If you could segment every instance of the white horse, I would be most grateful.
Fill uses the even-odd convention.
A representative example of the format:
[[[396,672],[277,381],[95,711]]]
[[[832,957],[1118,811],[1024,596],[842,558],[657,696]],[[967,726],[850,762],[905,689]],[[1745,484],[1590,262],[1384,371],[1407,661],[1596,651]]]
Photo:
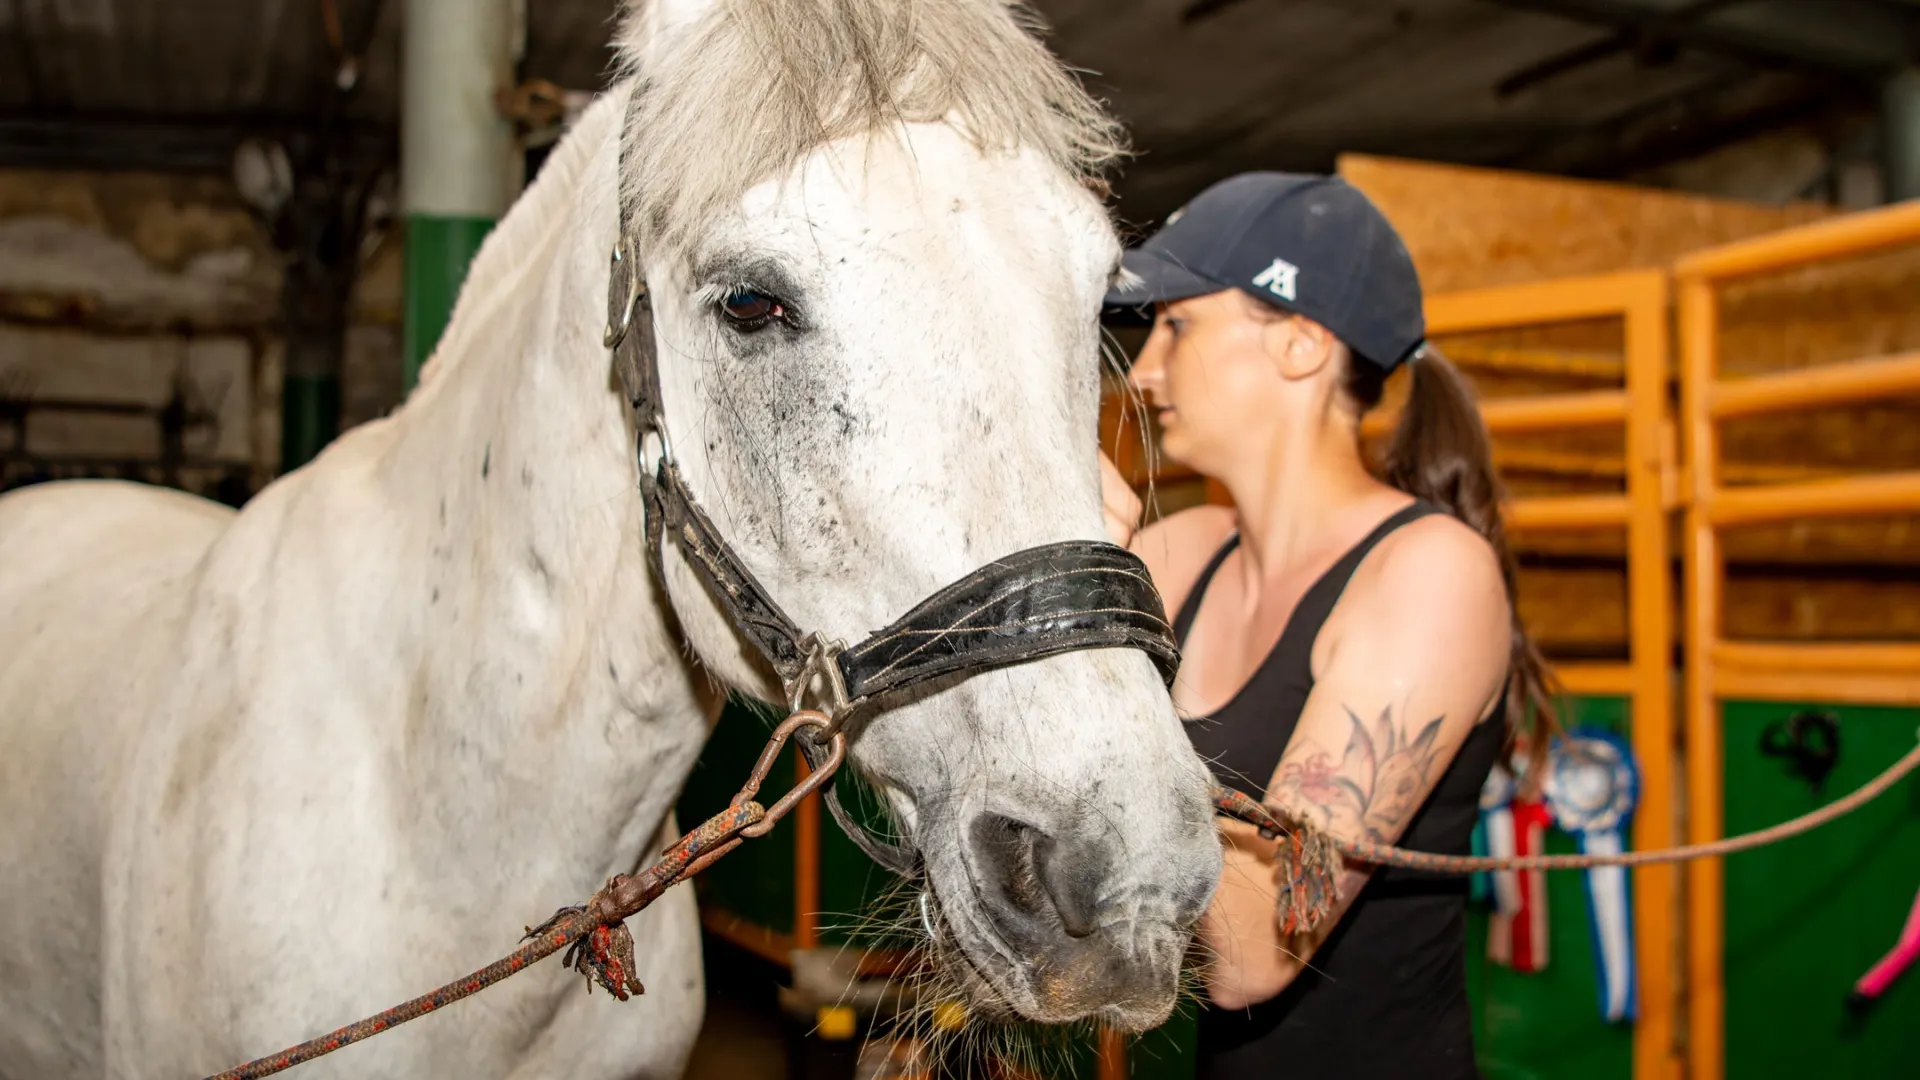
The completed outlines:
[[[0,1078],[195,1077],[286,1046],[418,993],[504,953],[523,928],[647,859],[677,830],[669,812],[727,687],[775,700],[778,688],[670,545],[663,588],[648,567],[631,427],[600,339],[619,197],[626,196],[654,298],[667,424],[690,486],[751,570],[800,624],[852,642],[988,560],[1043,542],[1103,537],[1096,462],[1097,306],[1119,254],[1110,222],[1083,182],[1113,149],[1108,122],[999,0],[660,0],[628,13],[619,37],[632,76],[594,105],[481,251],[423,384],[393,416],[355,429],[236,513],[177,493],[112,483],[44,484],[0,501]],[[1094,1016],[1131,1029],[1159,1023],[1172,1006],[1182,952],[1219,869],[1204,776],[1149,658],[1136,650],[1095,648],[950,681],[872,719],[852,752],[921,855],[947,958],[983,1004],[1043,1022]],[[680,1073],[701,1020],[703,991],[693,894],[680,887],[632,921],[645,997],[618,1004],[551,962],[438,1014],[301,1067],[302,1077],[669,1077]],[[639,94],[629,159],[618,155],[631,94]]]

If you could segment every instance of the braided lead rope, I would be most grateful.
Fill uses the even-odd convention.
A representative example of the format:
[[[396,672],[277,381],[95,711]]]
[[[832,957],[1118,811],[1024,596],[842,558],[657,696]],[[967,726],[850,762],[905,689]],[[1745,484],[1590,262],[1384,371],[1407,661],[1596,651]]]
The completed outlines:
[[[1671,848],[1606,854],[1566,854],[1511,857],[1448,855],[1408,850],[1376,842],[1339,837],[1255,801],[1240,792],[1216,783],[1212,794],[1218,812],[1258,827],[1264,837],[1290,837],[1280,856],[1289,869],[1284,878],[1280,902],[1284,928],[1306,929],[1316,925],[1331,907],[1338,867],[1325,854],[1332,851],[1359,863],[1452,874],[1514,870],[1560,870],[1672,863],[1724,856],[1776,843],[1821,827],[1867,804],[1920,767],[1920,745],[1916,745],[1890,767],[1849,795],[1799,817],[1755,832],[1704,843]]]
[[[642,910],[676,884],[695,875],[748,839],[763,836],[801,800],[821,788],[844,761],[847,743],[844,733],[833,733],[828,755],[800,782],[768,808],[753,800],[786,742],[799,729],[831,730],[831,720],[819,711],[796,709],[773,733],[746,782],[727,807],[669,846],[658,861],[634,875],[617,874],[583,906],[562,908],[544,924],[526,929],[526,944],[488,966],[409,1001],[280,1052],[219,1073],[207,1080],[249,1080],[269,1076],[418,1018],[478,992],[567,947],[563,963],[586,976],[590,987],[597,982],[621,1001],[645,991],[636,974],[632,937],[623,920]]]
[[[573,944],[589,939],[597,946],[569,956],[572,964],[624,1000],[629,988],[639,991],[639,981],[631,975],[631,937],[626,937],[626,956],[620,957],[609,941],[626,933],[621,921],[642,909],[698,866],[702,867],[740,843],[740,831],[764,819],[767,812],[756,802],[748,801],[711,818],[668,849],[661,860],[636,875],[617,875],[584,906],[562,909],[546,923],[527,931],[528,943],[490,965],[414,999],[278,1053],[222,1072],[208,1080],[251,1080],[272,1075],[420,1017],[480,991]]]

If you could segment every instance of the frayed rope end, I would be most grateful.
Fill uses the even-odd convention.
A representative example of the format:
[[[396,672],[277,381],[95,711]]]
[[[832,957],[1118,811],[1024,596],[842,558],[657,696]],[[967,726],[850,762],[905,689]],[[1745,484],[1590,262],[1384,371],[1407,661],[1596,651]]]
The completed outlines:
[[[1216,783],[1211,794],[1216,811],[1257,827],[1264,838],[1280,840],[1277,853],[1279,859],[1277,910],[1281,933],[1290,935],[1310,931],[1326,921],[1338,899],[1339,851],[1332,837],[1317,827],[1258,803],[1237,790]]]

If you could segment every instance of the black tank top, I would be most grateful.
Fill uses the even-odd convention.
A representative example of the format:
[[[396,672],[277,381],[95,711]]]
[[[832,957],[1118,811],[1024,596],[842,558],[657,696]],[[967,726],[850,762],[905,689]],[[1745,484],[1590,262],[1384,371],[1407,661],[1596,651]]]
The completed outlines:
[[[1477,1078],[1464,967],[1466,880],[1382,867],[1373,876],[1306,969],[1279,996],[1240,1011],[1203,1006],[1198,1017],[1198,1080],[1245,1080],[1260,1077],[1420,1077],[1424,1080]],[[1290,739],[1314,683],[1310,660],[1315,640],[1361,561],[1393,530],[1428,514],[1446,511],[1418,500],[1385,520],[1310,587],[1291,614],[1274,649],[1236,695],[1212,716],[1190,719],[1186,726],[1191,742],[1222,782],[1260,799]],[[1468,854],[1482,786],[1505,741],[1504,703],[1473,730],[1400,841],[1402,847],[1433,852]],[[1240,539],[1235,533],[1208,564],[1177,615],[1174,633],[1183,644],[1211,580]]]

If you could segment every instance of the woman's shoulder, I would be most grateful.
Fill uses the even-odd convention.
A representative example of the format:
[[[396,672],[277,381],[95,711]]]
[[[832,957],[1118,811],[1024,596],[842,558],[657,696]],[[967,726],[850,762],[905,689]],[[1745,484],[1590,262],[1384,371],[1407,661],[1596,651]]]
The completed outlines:
[[[1497,629],[1503,640],[1510,612],[1503,566],[1493,544],[1476,529],[1447,512],[1425,514],[1403,525],[1381,539],[1374,551],[1357,568],[1339,604],[1343,622],[1379,623],[1416,636],[1457,631],[1483,624]]]
[[[1144,527],[1135,536],[1129,548],[1145,563],[1170,615],[1178,611],[1209,561],[1233,533],[1237,518],[1231,508],[1208,504],[1186,509],[1164,517]]]
[[[1379,558],[1372,560],[1379,570],[1402,576],[1416,576],[1435,573],[1466,575],[1469,583],[1482,584],[1491,576],[1495,581],[1501,578],[1499,558],[1491,542],[1475,528],[1449,512],[1436,507],[1434,512],[1423,514],[1390,533],[1378,545]]]

